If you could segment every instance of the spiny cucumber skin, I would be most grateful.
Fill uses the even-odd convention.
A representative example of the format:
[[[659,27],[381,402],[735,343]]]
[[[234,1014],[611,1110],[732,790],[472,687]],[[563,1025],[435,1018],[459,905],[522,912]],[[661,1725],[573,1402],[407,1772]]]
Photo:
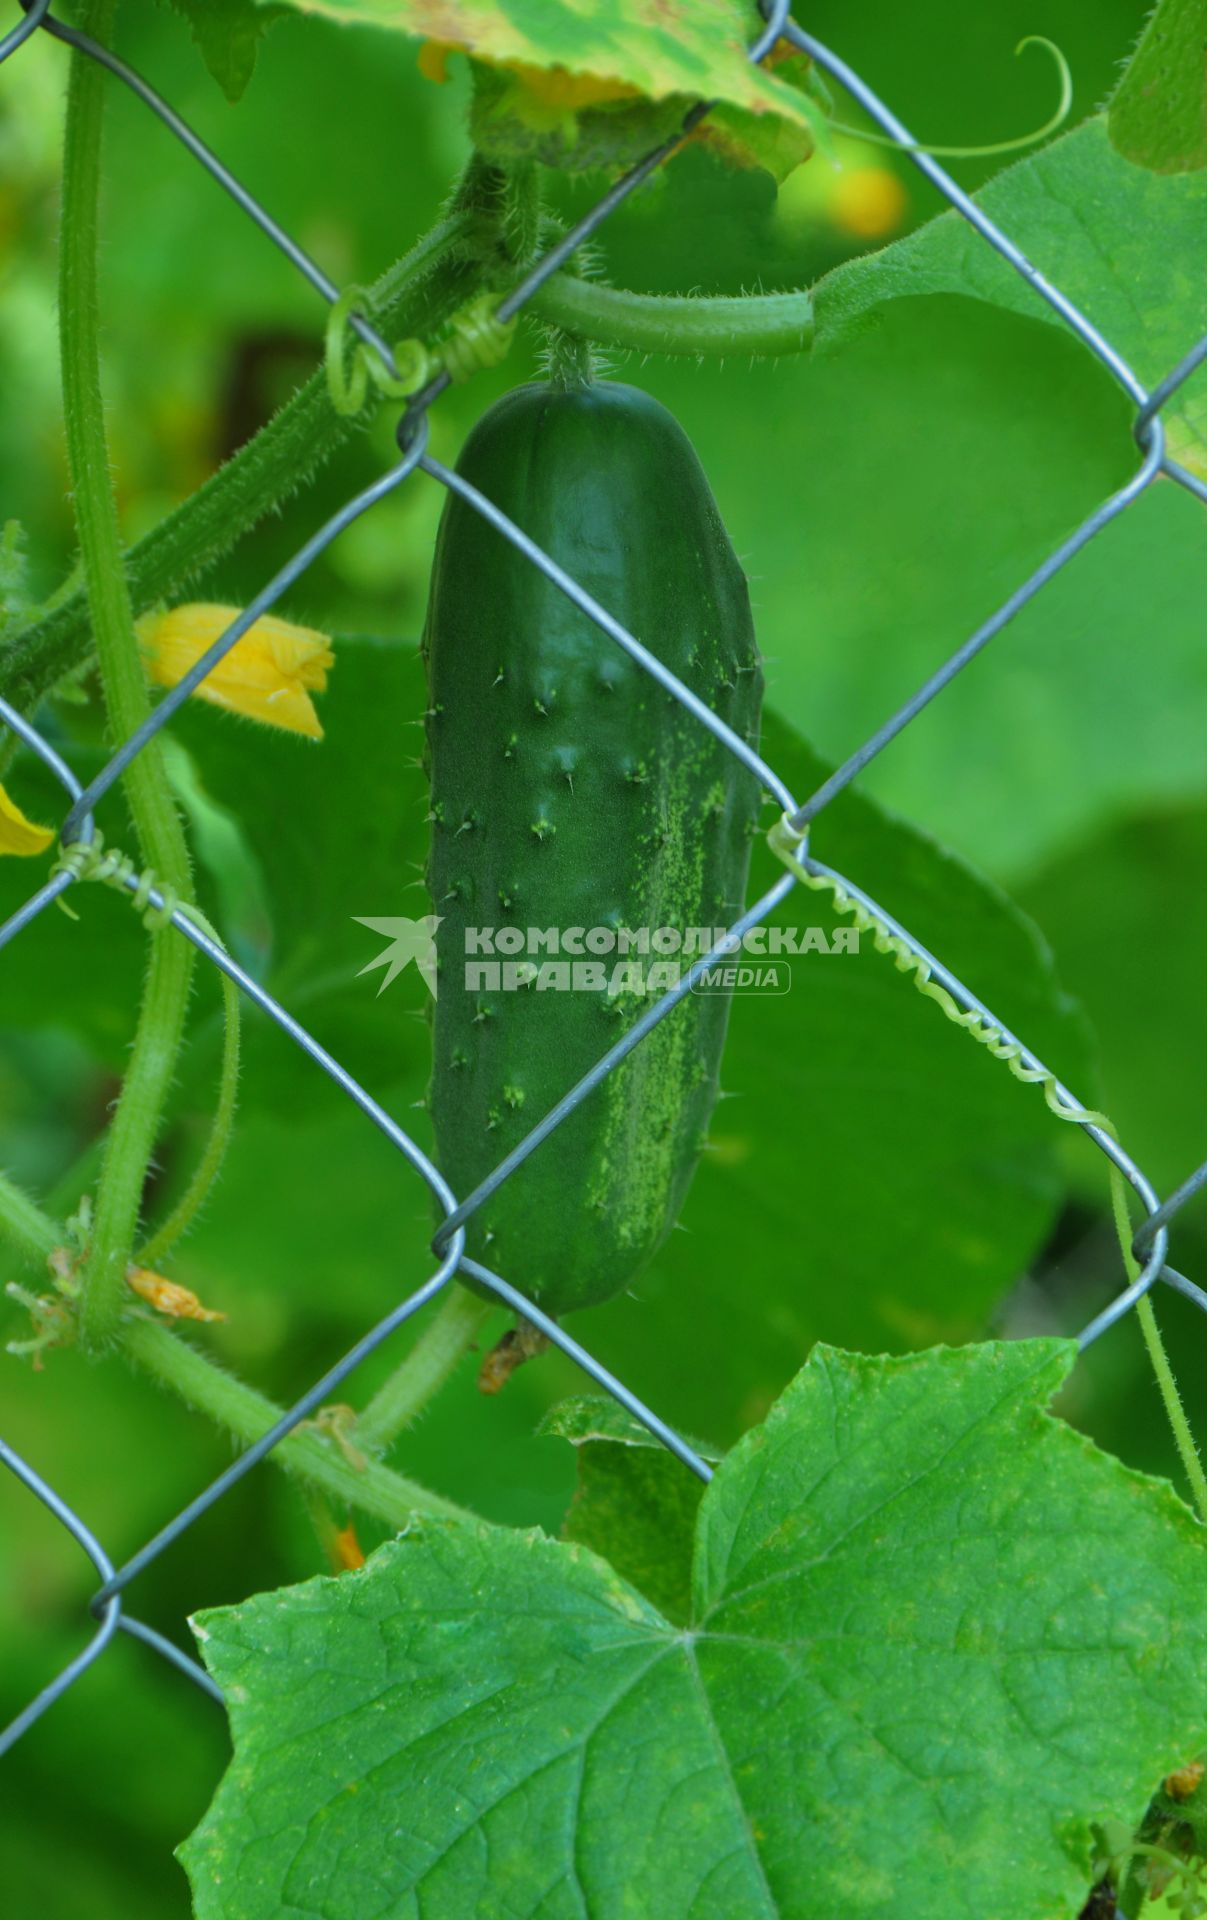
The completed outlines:
[[[466,992],[465,927],[716,927],[741,913],[759,797],[757,782],[698,722],[466,504],[450,495],[440,525],[424,641],[433,829],[427,882],[440,924],[430,1107],[439,1165],[458,1198],[469,1193],[645,1010],[645,998],[562,991]],[[534,384],[511,391],[478,422],[457,467],[744,738],[755,743],[763,686],[745,580],[690,442],[666,409],[632,387],[606,383],[568,392]],[[689,995],[483,1205],[468,1225],[468,1250],[554,1316],[606,1299],[631,1283],[671,1230],[684,1198],[713,1109],[729,1008],[727,994]]]

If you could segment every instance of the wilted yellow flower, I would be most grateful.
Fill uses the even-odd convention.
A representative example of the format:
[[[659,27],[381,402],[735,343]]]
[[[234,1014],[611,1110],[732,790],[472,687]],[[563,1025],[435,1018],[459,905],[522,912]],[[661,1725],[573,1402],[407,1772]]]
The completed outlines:
[[[309,693],[323,690],[334,656],[328,636],[267,614],[257,619],[196,691],[198,698],[258,721],[315,738],[322,738],[322,730]],[[144,616],[136,627],[151,679],[161,686],[173,687],[229,626],[241,610],[235,607],[191,602],[162,613]]]
[[[30,821],[7,793],[0,783],[0,855],[8,854],[29,856],[42,853],[54,840],[54,832]]]
[[[132,1264],[126,1271],[126,1282],[136,1294],[165,1316],[204,1322],[219,1322],[227,1319],[225,1313],[206,1308],[191,1289],[169,1280],[150,1270]]]

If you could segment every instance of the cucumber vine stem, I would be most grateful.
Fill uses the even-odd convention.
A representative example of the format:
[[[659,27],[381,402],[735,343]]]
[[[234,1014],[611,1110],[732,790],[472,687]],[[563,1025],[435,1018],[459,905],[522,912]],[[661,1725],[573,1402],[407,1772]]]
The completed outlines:
[[[65,1235],[29,1195],[7,1175],[0,1171],[0,1237],[26,1262],[34,1266],[42,1265],[53,1251],[64,1243]]]
[[[407,1356],[370,1401],[354,1427],[356,1441],[372,1451],[383,1452],[392,1440],[416,1419],[446,1381],[475,1338],[491,1306],[454,1282]]]
[[[379,400],[372,394],[362,414],[342,417],[332,406],[323,369],[317,370],[267,424],[194,493],[130,549],[125,560],[132,611],[140,615],[199,576],[312,477],[353,434],[365,428]],[[554,276],[529,303],[535,317],[605,347],[677,355],[781,355],[808,350],[813,332],[811,297],[805,289],[754,295],[706,297],[657,296],[610,288],[563,273]],[[435,330],[487,280],[502,286],[507,262],[530,247],[537,222],[535,181],[505,181],[477,158],[471,162],[444,218],[370,290],[373,318],[382,332],[423,336]],[[26,710],[89,657],[89,610],[85,589],[71,575],[27,623],[13,631],[0,654],[0,694]]]
[[[1182,1466],[1189,1482],[1200,1520],[1207,1525],[1207,1477],[1189,1424],[1156,1317],[1151,1298],[1146,1293],[1136,1305],[1137,1315]]]
[[[98,210],[105,76],[98,64],[73,51],[64,143],[60,272],[60,333],[66,446],[88,608],[95,637],[110,731],[117,740],[126,738],[150,712],[150,701],[134,632],[111,476],[100,380],[98,269]],[[162,931],[152,938],[144,994],[128,1067],[106,1144],[79,1307],[79,1333],[85,1346],[95,1351],[114,1338],[123,1306],[125,1281],[148,1169],[184,1030],[193,957],[189,944]],[[179,897],[189,897],[191,878],[186,841],[169,789],[158,742],[130,766],[123,780],[143,858]],[[88,0],[80,18],[83,30],[105,45],[111,33],[117,0]]]
[[[227,974],[220,973],[224,1010],[224,1032],[218,1096],[211,1125],[201,1155],[185,1191],[168,1216],[138,1250],[137,1264],[153,1269],[188,1231],[203,1206],[222,1167],[233,1130],[237,1103],[240,1054],[241,1010],[240,990]],[[205,917],[194,907],[191,914],[215,943],[221,945],[220,937]]]
[[[254,1442],[279,1419],[281,1409],[266,1397],[228,1373],[164,1325],[145,1318],[131,1318],[121,1327],[121,1350],[133,1364],[247,1444]],[[272,1450],[283,1468],[335,1499],[400,1530],[420,1512],[454,1519],[471,1517],[466,1510],[370,1459],[363,1468],[354,1466],[333,1441],[310,1430],[294,1430]]]
[[[131,1363],[249,1445],[279,1420],[281,1409],[255,1389],[235,1378],[161,1322],[136,1312],[120,1322],[116,1344]],[[274,1449],[271,1458],[302,1481],[343,1503],[400,1530],[419,1512],[441,1516],[475,1518],[468,1511],[371,1460],[361,1469],[331,1441],[309,1429],[293,1432]],[[67,1243],[67,1233],[6,1175],[0,1173],[0,1233],[22,1258],[35,1265],[43,1265],[48,1254]]]
[[[1136,1310],[1143,1337],[1178,1453],[1189,1483],[1200,1519],[1207,1525],[1207,1478],[1181,1398],[1150,1295],[1146,1293],[1137,1303]],[[1112,1163],[1110,1180],[1112,1213],[1127,1278],[1130,1284],[1139,1276],[1140,1268],[1131,1249],[1132,1232],[1123,1177]]]

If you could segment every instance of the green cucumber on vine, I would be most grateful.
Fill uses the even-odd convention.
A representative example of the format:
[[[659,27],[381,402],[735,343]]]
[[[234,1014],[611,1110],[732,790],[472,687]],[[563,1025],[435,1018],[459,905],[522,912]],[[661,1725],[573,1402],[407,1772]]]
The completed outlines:
[[[494,943],[483,930],[554,928],[568,940],[600,928],[599,953],[614,931],[727,927],[742,910],[759,783],[729,751],[464,500],[451,494],[439,530],[424,641],[432,834],[428,881],[440,925],[430,1108],[442,1173],[464,1198],[637,1019],[655,995],[615,988],[619,946],[597,964],[607,988],[567,991],[564,972],[495,991],[473,960]],[[464,448],[458,469],[748,742],[757,741],[762,683],[746,584],[693,446],[663,406],[627,384],[527,384],[511,391],[481,419]],[[689,994],[472,1216],[468,1249],[555,1317],[625,1290],[672,1231],[712,1115],[729,1010],[727,993]],[[659,957],[633,953],[645,969]]]

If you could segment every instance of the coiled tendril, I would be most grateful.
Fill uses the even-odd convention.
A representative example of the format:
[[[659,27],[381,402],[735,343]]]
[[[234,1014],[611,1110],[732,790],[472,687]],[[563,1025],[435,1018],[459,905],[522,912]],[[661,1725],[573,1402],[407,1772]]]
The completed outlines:
[[[75,880],[95,881],[129,893],[131,904],[149,930],[156,931],[168,925],[181,903],[176,889],[160,882],[152,868],[139,870],[133,859],[115,847],[106,849],[103,835],[98,829],[89,841],[75,841],[61,848],[52,874],[68,873]],[[71,918],[77,917],[61,896],[59,904]],[[160,903],[157,907],[150,901],[152,892],[160,893]]]
[[[503,322],[497,318],[497,299],[489,293],[478,295],[449,318],[446,335],[431,346],[416,337],[400,341],[393,348],[395,371],[391,371],[378,352],[358,339],[350,339],[352,317],[369,299],[365,289],[351,285],[330,308],[325,337],[325,364],[331,400],[337,414],[354,415],[363,407],[370,383],[385,397],[397,400],[411,398],[443,370],[454,383],[464,383],[476,372],[502,363],[515,333],[515,320]]]

